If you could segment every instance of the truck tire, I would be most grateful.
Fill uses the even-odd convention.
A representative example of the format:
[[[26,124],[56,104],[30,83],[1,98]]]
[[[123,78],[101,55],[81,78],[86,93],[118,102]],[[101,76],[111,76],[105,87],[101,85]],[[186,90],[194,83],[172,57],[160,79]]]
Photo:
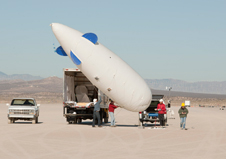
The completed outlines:
[[[36,122],[36,118],[33,118],[32,120],[32,124],[35,124]]]
[[[141,123],[143,127],[144,125],[143,120]]]
[[[38,123],[38,117],[36,117],[36,121],[34,122]]]
[[[79,125],[81,122],[82,124],[82,119],[80,117],[78,120]]]
[[[140,121],[142,125],[143,126],[144,126],[143,122],[144,121],[140,119]]]
[[[108,117],[105,117],[104,119],[104,123],[108,123]]]
[[[79,119],[75,118],[74,123],[75,124],[77,124],[78,120]]]

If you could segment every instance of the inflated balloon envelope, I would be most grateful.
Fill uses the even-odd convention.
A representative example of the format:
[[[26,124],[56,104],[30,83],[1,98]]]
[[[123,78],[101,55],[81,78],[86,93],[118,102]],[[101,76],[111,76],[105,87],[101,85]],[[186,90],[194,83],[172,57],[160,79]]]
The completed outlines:
[[[84,34],[74,29],[64,25],[57,23],[52,23],[51,26],[54,34],[59,42],[61,46],[56,49],[57,53],[62,56],[69,56],[74,63],[91,82],[93,84],[104,93],[122,107],[128,110],[136,112],[143,111],[150,105],[152,98],[151,90],[146,83],[139,74],[134,71],[130,66],[115,54],[104,46],[98,42],[98,37],[93,33],[88,33]]]

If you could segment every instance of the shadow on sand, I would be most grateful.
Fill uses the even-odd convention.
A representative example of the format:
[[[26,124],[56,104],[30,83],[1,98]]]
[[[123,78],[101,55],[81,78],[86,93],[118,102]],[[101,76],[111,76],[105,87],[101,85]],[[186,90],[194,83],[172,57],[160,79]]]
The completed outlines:
[[[81,125],[92,126],[92,123],[94,122],[90,121],[83,121],[82,123],[72,124],[67,124],[70,125]],[[116,123],[116,127],[125,127],[129,128],[130,127],[138,127],[138,125],[133,125],[119,124]],[[111,126],[110,122],[106,123],[102,123],[101,125],[105,127],[110,127]],[[151,124],[146,125],[149,126],[156,126],[152,124]],[[95,124],[96,126],[99,124]]]

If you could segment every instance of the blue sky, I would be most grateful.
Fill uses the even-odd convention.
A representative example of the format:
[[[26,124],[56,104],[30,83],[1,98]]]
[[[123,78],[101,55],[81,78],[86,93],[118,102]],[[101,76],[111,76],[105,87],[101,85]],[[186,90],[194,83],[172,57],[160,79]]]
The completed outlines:
[[[68,57],[61,57],[54,53],[53,47],[58,47],[59,44],[55,38],[49,25],[53,22],[58,22],[78,30],[84,33],[89,32],[95,33],[98,37],[98,41],[114,52],[125,61],[144,78],[153,79],[173,78],[192,82],[199,81],[226,81],[225,65],[226,53],[226,1],[222,0],[189,0],[185,1],[177,0],[111,0],[64,0],[41,0],[37,1],[27,0],[20,0],[4,1],[0,0],[1,4],[0,9],[0,71],[9,74],[25,74],[38,75],[43,77],[47,77],[55,75],[62,78],[62,68],[74,68],[75,66]]]

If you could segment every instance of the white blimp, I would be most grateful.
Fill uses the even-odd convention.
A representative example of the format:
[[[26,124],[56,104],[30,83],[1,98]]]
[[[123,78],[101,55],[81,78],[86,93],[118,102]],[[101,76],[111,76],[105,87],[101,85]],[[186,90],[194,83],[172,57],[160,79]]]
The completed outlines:
[[[63,56],[69,56],[74,63],[82,72],[92,83],[94,85],[119,105],[128,110],[136,112],[142,111],[146,109],[150,104],[152,99],[152,94],[150,89],[146,83],[139,74],[134,71],[130,66],[115,54],[104,46],[98,42],[97,36],[93,33],[88,33],[84,34],[74,29],[64,25],[57,23],[52,23],[51,25],[53,33],[59,42],[61,46],[57,48],[56,52]]]

